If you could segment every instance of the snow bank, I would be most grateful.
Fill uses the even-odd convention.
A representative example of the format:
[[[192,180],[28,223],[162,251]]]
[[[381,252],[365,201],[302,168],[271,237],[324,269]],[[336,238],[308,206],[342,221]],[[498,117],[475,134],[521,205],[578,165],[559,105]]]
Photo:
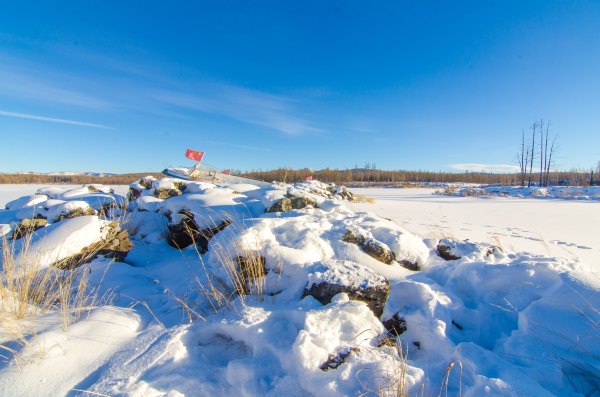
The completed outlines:
[[[26,238],[17,240],[12,248],[16,266],[31,269],[39,269],[44,268],[63,260],[79,254],[87,247],[106,238],[110,222],[102,220],[95,216],[82,216],[57,223],[43,228],[34,233],[31,239]],[[2,261],[6,260],[2,255]]]
[[[513,197],[529,198],[552,199],[583,200],[600,200],[600,186],[589,186],[585,187],[577,186],[565,186],[535,187],[525,188],[509,186],[491,186],[487,187],[462,187],[450,194],[458,196],[490,196]]]

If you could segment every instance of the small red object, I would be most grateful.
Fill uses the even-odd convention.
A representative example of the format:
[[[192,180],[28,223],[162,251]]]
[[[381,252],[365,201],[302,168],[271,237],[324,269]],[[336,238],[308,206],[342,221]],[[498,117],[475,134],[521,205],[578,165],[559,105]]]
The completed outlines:
[[[201,162],[204,155],[204,152],[187,149],[185,155],[188,158],[195,161],[200,162]]]

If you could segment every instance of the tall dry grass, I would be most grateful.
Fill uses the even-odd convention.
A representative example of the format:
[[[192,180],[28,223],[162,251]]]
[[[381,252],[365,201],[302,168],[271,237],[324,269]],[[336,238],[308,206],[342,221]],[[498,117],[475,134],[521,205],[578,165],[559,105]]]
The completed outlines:
[[[21,244],[16,244],[16,240],[9,241],[5,236],[1,240],[2,260],[0,271],[0,350],[7,352],[18,361],[19,357],[18,350],[25,346],[29,346],[36,337],[36,332],[44,315],[59,314],[61,327],[64,331],[72,324],[80,320],[92,308],[111,300],[108,294],[100,296],[98,288],[89,287],[89,267],[80,265],[96,254],[92,252],[78,258],[78,263],[71,261],[63,261],[64,268],[51,267],[41,267],[35,253],[31,249],[31,234],[20,239]]]

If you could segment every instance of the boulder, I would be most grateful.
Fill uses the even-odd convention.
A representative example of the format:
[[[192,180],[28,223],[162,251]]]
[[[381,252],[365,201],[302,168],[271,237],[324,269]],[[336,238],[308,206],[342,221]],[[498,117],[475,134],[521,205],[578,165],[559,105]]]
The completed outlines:
[[[302,196],[300,197],[292,197],[290,198],[292,205],[292,209],[300,209],[308,207],[312,207],[316,209],[317,205],[316,201],[311,199],[307,197]]]
[[[367,254],[377,260],[383,263],[390,264],[396,259],[394,253],[384,244],[376,240],[359,235],[349,230],[342,236],[342,241],[357,245]]]
[[[171,189],[164,189],[158,188],[154,190],[154,196],[157,198],[165,200],[166,199],[177,196],[181,195],[182,193],[181,191],[175,188]]]
[[[289,211],[293,209],[293,205],[291,199],[287,198],[283,198],[273,204],[266,212],[285,212]]]
[[[176,248],[182,249],[194,243],[198,245],[202,254],[208,252],[208,244],[211,238],[226,227],[231,224],[231,220],[224,220],[218,225],[212,228],[207,228],[201,229],[194,220],[194,214],[188,211],[184,210],[179,213],[181,216],[181,221],[178,223],[168,225],[168,233],[167,240],[170,245]]]
[[[24,237],[47,225],[47,220],[42,217],[37,217],[32,219],[23,219],[17,226],[14,230],[12,237],[13,240],[19,239]]]
[[[398,336],[407,331],[407,327],[406,322],[404,318],[400,317],[398,313],[396,313],[390,318],[386,320],[382,321],[382,323],[390,336],[394,337],[394,338]]]
[[[57,219],[56,222],[61,221],[65,219],[70,219],[75,217],[91,215],[95,215],[96,211],[92,208],[88,206],[87,208],[77,208],[65,214],[60,214]]]
[[[128,230],[122,230],[118,222],[110,222],[107,226],[108,229],[104,238],[85,247],[77,254],[61,260],[53,264],[53,266],[64,270],[73,269],[91,261],[98,255],[101,255],[112,258],[116,261],[123,261],[133,245],[129,238]]]
[[[378,319],[382,314],[389,294],[390,289],[388,281],[383,277],[366,267],[350,261],[331,260],[317,265],[309,275],[307,284],[305,288],[303,296],[312,296],[324,305],[329,304],[334,296],[342,292],[347,293],[350,299],[365,302]]]

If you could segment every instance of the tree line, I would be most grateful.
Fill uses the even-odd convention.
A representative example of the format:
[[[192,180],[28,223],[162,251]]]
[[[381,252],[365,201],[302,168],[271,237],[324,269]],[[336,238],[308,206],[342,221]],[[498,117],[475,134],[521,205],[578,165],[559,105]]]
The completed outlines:
[[[407,183],[466,183],[489,184],[516,185],[521,184],[522,177],[521,173],[511,173],[505,174],[474,172],[459,173],[405,170],[383,170],[366,168],[356,169],[333,169],[327,168],[322,170],[280,168],[273,170],[256,170],[247,172],[235,171],[235,175],[266,181],[278,181],[294,183],[302,181],[311,176],[318,181],[331,182],[338,184],[351,184],[364,185],[391,184],[401,185]],[[545,175],[545,179],[549,184],[558,185],[564,184],[585,185],[589,184],[590,173],[581,170],[559,171],[548,171]]]

